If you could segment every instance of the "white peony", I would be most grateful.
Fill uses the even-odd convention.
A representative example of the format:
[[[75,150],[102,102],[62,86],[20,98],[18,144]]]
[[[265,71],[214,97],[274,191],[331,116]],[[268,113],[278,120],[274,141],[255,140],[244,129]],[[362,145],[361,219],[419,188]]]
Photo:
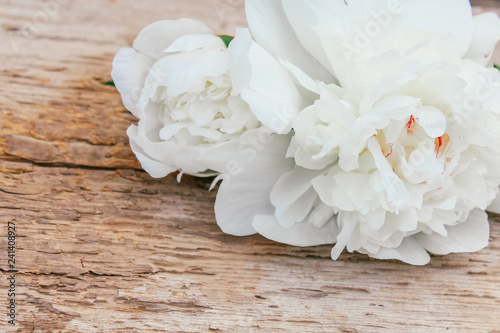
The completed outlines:
[[[247,0],[247,14],[250,27],[257,43],[245,38],[235,45],[233,52],[247,55],[245,87],[239,90],[250,92],[254,101],[269,93],[257,88],[265,85],[259,73],[272,58],[288,70],[289,76],[280,74],[275,85],[289,86],[292,81],[296,87],[288,89],[290,104],[281,103],[255,113],[261,121],[279,133],[291,133],[279,136],[272,148],[259,154],[260,163],[252,164],[252,175],[266,174],[266,180],[275,182],[272,188],[253,182],[253,177],[241,175],[220,190],[218,199],[232,197],[231,207],[219,204],[218,219],[222,227],[235,220],[247,235],[254,230],[273,240],[300,246],[337,243],[331,253],[335,260],[345,248],[382,259],[397,259],[413,264],[426,264],[430,258],[427,251],[437,254],[478,251],[488,244],[489,224],[484,211],[497,195],[500,178],[500,73],[491,66],[491,56],[500,36],[500,22],[495,13],[472,17],[470,3],[464,0],[403,0],[399,1],[383,0],[318,1],[292,0],[281,1]],[[258,53],[245,52],[250,48],[259,49]],[[272,164],[280,164],[281,168],[269,169]],[[304,64],[307,57],[315,60]]]
[[[125,105],[139,120],[138,126],[132,125],[127,131],[132,149],[146,171],[153,177],[161,177],[178,170],[184,173],[202,176],[211,175],[220,172],[227,172],[225,164],[208,162],[207,156],[213,148],[230,141],[239,139],[243,133],[260,127],[260,123],[252,113],[249,106],[233,88],[230,53],[222,39],[217,36],[204,24],[198,21],[186,19],[175,21],[162,21],[151,24],[142,30],[133,43],[133,48],[123,48],[116,55],[113,64],[112,77]]]
[[[360,107],[366,100],[362,99],[359,105],[352,105],[345,118],[356,118],[349,125],[334,148],[338,150],[338,163],[329,168],[328,172],[311,181],[322,201],[339,212],[338,223],[341,228],[332,256],[337,257],[345,246],[351,251],[357,251],[381,258],[393,257],[417,264],[425,263],[429,260],[425,250],[437,253],[479,250],[487,244],[489,233],[487,217],[484,211],[497,194],[500,181],[500,123],[498,103],[500,99],[500,73],[494,69],[488,70],[468,60],[459,65],[437,64],[409,74],[375,102],[367,113],[360,113]],[[469,110],[464,100],[474,96],[474,92],[479,91],[483,79],[492,93]],[[469,241],[465,244],[454,244],[451,236],[459,227],[463,237]],[[303,131],[301,124],[297,124],[297,133]],[[308,131],[309,138],[314,137],[314,131]],[[438,81],[441,89],[434,87]],[[337,134],[331,134],[337,141]],[[323,123],[316,122],[320,128]]]

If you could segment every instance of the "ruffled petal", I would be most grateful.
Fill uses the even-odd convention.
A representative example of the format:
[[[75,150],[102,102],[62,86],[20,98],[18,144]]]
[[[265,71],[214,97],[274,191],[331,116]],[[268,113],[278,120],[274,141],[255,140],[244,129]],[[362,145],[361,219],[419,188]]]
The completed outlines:
[[[188,35],[182,36],[177,39],[163,52],[167,53],[190,51],[203,48],[213,49],[211,48],[225,48],[225,44],[220,37],[210,34],[199,34],[197,35]]]
[[[304,220],[307,216],[318,198],[318,194],[314,190],[311,182],[322,171],[310,170],[299,167],[295,167],[293,170],[283,175],[276,183],[272,191],[270,196],[272,204],[276,207],[275,215],[278,222],[285,228],[289,227],[296,223]]]
[[[366,253],[366,251],[359,251],[365,253],[373,258],[386,260],[393,259],[399,260],[412,265],[424,265],[428,264],[430,260],[430,256],[423,248],[414,238],[410,237],[405,237],[400,246],[396,248],[382,248],[376,253]]]
[[[433,31],[438,33],[442,36],[453,36],[459,45],[459,54],[464,55],[469,48],[473,33],[473,29],[472,9],[469,0],[442,0],[438,1],[432,0],[401,0],[402,16],[405,25],[411,27],[418,27],[425,31]]]
[[[129,137],[132,150],[141,164],[142,168],[153,178],[161,178],[166,176],[171,173],[176,171],[177,167],[173,166],[157,160],[149,156],[142,148],[140,144],[141,140],[140,140],[137,126],[132,125],[127,129],[127,134]]]
[[[292,27],[284,11],[282,1],[256,0],[246,0],[246,14],[249,27],[256,41],[273,56],[277,59],[288,61],[300,68],[310,76],[316,79],[329,83],[335,82],[333,76],[310,54],[316,50],[304,47],[296,36]],[[284,0],[284,4],[289,0]]]
[[[379,1],[351,0],[346,3],[339,1],[320,0],[301,5],[310,10],[303,9],[306,17],[312,15],[317,19],[307,18],[308,22],[314,26],[309,30],[312,34],[308,42],[316,44],[317,39],[321,42],[324,52],[314,51],[321,55],[326,54],[331,70],[340,82],[342,86],[350,90],[369,86],[377,82],[380,77],[392,72],[405,62],[414,59],[425,58],[435,61],[457,61],[466,53],[471,41],[473,28],[470,2],[466,0],[445,0],[437,2],[431,0],[415,1],[411,0],[397,1],[383,0]],[[297,12],[295,23],[301,14]]]
[[[297,223],[288,228],[283,228],[273,215],[257,215],[254,219],[252,225],[258,233],[271,240],[295,246],[307,247],[308,246],[315,246],[335,243],[339,232],[335,217],[332,217],[329,222],[320,228],[316,227],[311,223],[307,219],[301,223]]]
[[[237,148],[237,153],[233,155],[234,159],[227,164],[227,170],[221,177],[223,181],[218,192],[215,204],[216,220],[223,232],[237,236],[243,236],[256,233],[251,223],[255,215],[271,214],[275,211],[270,199],[271,190],[278,179],[293,168],[293,160],[284,158],[291,137],[266,133],[261,130],[246,132]],[[209,155],[214,160],[222,160],[230,150],[220,145],[219,149],[212,150]],[[242,143],[252,137],[256,138],[260,136],[263,140],[255,145]]]
[[[311,77],[316,80],[320,80],[326,83],[338,83],[330,64],[326,50],[324,49],[321,41],[315,31],[319,18],[331,8],[327,7],[331,5],[326,3],[324,1],[283,0],[282,5],[291,26],[294,30],[295,34],[302,44],[309,52],[324,68],[328,70],[328,75],[325,79],[325,74]],[[309,75],[313,75],[316,73],[309,73]]]
[[[212,49],[210,50],[199,50],[186,53],[178,53],[172,54],[159,60],[154,64],[146,81],[145,89],[143,98],[149,98],[153,96],[157,93],[158,86],[163,86],[168,87],[166,94],[169,96],[176,96],[188,92],[201,92],[206,86],[208,78],[220,76],[229,70],[228,57],[227,52],[222,52],[218,49]]]
[[[488,212],[491,212],[496,214],[500,214],[500,195],[497,195],[497,196],[489,206],[487,209]]]
[[[134,49],[151,57],[156,60],[164,56],[165,55],[164,50],[172,44],[177,39],[182,36],[192,34],[213,34],[212,30],[208,28],[205,24],[199,21],[191,19],[180,19],[175,21],[169,20],[159,21],[151,24],[141,30],[133,44]]]
[[[286,134],[291,130],[292,122],[295,116],[303,106],[302,98],[293,81],[281,64],[259,45],[252,41],[248,29],[238,29],[235,37],[229,47],[233,85],[233,94],[241,93],[241,97],[247,102],[258,119],[265,125],[280,134]]]
[[[446,227],[448,235],[445,237],[436,233],[427,234],[425,233],[420,233],[414,236],[420,245],[428,251],[435,254],[443,255],[451,253],[473,252],[478,251],[484,248],[488,245],[489,237],[490,233],[488,217],[485,211],[478,209],[471,211],[468,218],[465,222],[452,226]]]
[[[340,157],[339,164],[344,171],[351,171],[359,167],[359,154],[365,149],[367,140],[377,133],[377,129],[385,128],[393,120],[401,120],[410,117],[416,111],[420,101],[414,97],[406,96],[391,96],[378,103],[376,107],[370,113],[358,118],[351,131],[350,135],[346,136],[344,144],[340,147]]]
[[[496,13],[492,12],[474,16],[474,34],[469,48],[465,56],[467,58],[471,59],[484,66],[488,65],[491,61],[495,47],[500,39],[500,19]]]
[[[124,106],[138,118],[139,112],[137,109],[137,104],[143,86],[149,71],[155,60],[143,54],[142,54],[131,48],[122,48],[115,56],[113,62],[113,68],[111,73],[115,86],[121,95]]]
[[[446,123],[446,119],[443,113],[435,107],[431,107],[427,106],[415,112],[415,119],[418,119],[418,123],[425,131],[431,138],[437,138],[442,136],[445,132],[447,124]]]
[[[141,119],[138,126],[132,125],[127,131],[132,149],[141,163],[143,169],[155,178],[161,178],[175,171],[181,171],[186,174],[202,177],[212,176],[214,173],[224,171],[217,169],[221,162],[212,165],[211,160],[201,157],[209,155],[210,150],[216,147],[186,146],[181,146],[172,141],[162,141],[155,137],[149,137],[148,126],[145,119]],[[209,170],[215,171],[210,173],[205,172]]]

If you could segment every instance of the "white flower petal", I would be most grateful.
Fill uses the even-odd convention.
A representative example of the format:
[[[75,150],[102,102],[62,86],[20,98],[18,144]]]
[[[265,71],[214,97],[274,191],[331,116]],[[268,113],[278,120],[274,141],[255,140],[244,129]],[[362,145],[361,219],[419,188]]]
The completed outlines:
[[[282,5],[290,24],[299,40],[314,58],[318,60],[328,72],[329,77],[325,78],[325,74],[313,77],[316,80],[320,80],[326,83],[338,83],[328,58],[327,53],[323,47],[322,43],[314,29],[317,24],[320,17],[330,10],[332,10],[330,6],[334,6],[331,1],[327,2],[323,1],[284,0],[283,0]]]
[[[321,41],[322,47],[326,52],[315,51],[315,53],[327,56],[332,70],[344,88],[351,90],[369,86],[397,68],[405,61],[412,59],[426,58],[438,61],[458,61],[469,47],[473,29],[470,3],[466,0],[445,0],[437,2],[430,0],[416,1],[412,0],[396,1],[385,0],[381,1],[351,0],[346,4],[341,1],[318,0],[299,7],[313,29],[313,34],[307,39],[315,46],[317,40]],[[296,11],[294,25],[301,17],[301,13]]]
[[[473,17],[474,25],[474,34],[468,51],[465,57],[473,60],[482,65],[488,65],[492,58],[495,47],[500,39],[500,19],[496,13],[490,12],[482,14]]]
[[[420,100],[413,97],[405,96],[392,96],[381,100],[370,113],[358,118],[349,136],[346,136],[344,144],[340,147],[340,157],[339,164],[344,171],[351,171],[359,167],[358,156],[364,149],[369,138],[376,134],[378,129],[382,129],[389,125],[392,120],[401,120],[410,117],[417,109]]]
[[[347,213],[341,211],[337,217],[339,221],[342,225],[340,232],[337,237],[336,245],[331,249],[331,258],[334,260],[338,259],[338,258],[347,245],[351,239],[353,235],[354,231],[357,227],[357,222],[353,218],[353,214]]]
[[[258,233],[271,240],[295,246],[307,247],[308,246],[315,246],[327,244],[332,244],[336,242],[337,237],[339,230],[334,217],[320,229],[316,227],[306,219],[304,222],[294,224],[294,225],[288,228],[283,228],[273,215],[257,215],[254,219],[252,225]]]
[[[167,95],[173,97],[188,92],[202,92],[206,86],[207,82],[210,78],[222,75],[229,71],[228,56],[227,52],[223,52],[219,49],[211,49],[209,50],[198,50],[187,53],[180,53],[172,54],[159,60],[154,64],[146,81],[145,92],[143,97],[151,97],[155,95],[159,86],[167,87]]]
[[[472,38],[473,29],[472,10],[469,0],[442,0],[438,1],[432,0],[401,0],[402,16],[405,26],[418,27],[426,31],[434,31],[443,36],[452,35],[459,44],[459,53],[461,56],[465,54],[469,48],[470,42]]]
[[[436,233],[427,234],[425,233],[420,233],[414,236],[420,245],[428,251],[437,254],[443,255],[451,253],[472,252],[478,251],[484,248],[488,245],[489,237],[490,233],[488,217],[486,213],[479,209],[471,211],[467,220],[454,226],[446,227],[448,235],[445,237]]]
[[[133,43],[133,47],[138,51],[149,56],[154,59],[158,59],[165,56],[164,50],[172,44],[177,39],[182,36],[192,34],[213,34],[212,30],[208,28],[205,24],[199,21],[191,19],[180,19],[175,21],[167,20],[155,22],[142,29]]]
[[[166,141],[166,140],[170,140],[177,132],[183,128],[185,128],[185,125],[181,123],[176,123],[169,125],[165,126],[159,131],[159,135],[160,139]]]
[[[213,175],[213,173],[209,174],[204,173],[208,170],[212,170],[220,173],[224,170],[218,170],[219,163],[211,164],[212,160],[201,157],[208,153],[215,147],[187,146],[179,145],[172,141],[163,141],[156,137],[149,137],[150,134],[145,129],[149,127],[145,124],[148,119],[140,119],[138,126],[132,125],[127,131],[130,141],[131,148],[138,156],[145,171],[149,173],[152,177],[159,178],[163,177],[177,170],[181,171],[186,174],[203,177],[207,177]],[[158,136],[159,131],[153,131]]]
[[[221,38],[212,34],[195,34],[191,35],[185,35],[180,37],[173,42],[168,48],[163,51],[166,53],[172,53],[177,52],[190,51],[203,48],[224,48],[226,47],[224,43]]]
[[[375,138],[369,139],[368,147],[374,158],[377,168],[380,173],[382,184],[383,184],[387,194],[387,199],[389,203],[391,203],[397,207],[399,207],[408,202],[410,195],[405,185],[392,169],[392,167],[384,156],[382,152],[379,144]]]
[[[290,141],[290,136],[271,135],[268,139],[272,139],[271,141],[258,146],[244,145],[238,147],[236,155],[227,170],[222,176],[223,181],[217,195],[215,206],[215,212],[218,225],[226,233],[237,236],[249,235],[255,233],[252,225],[252,221],[255,215],[264,214],[272,214],[275,210],[270,201],[270,193],[277,180],[284,174],[293,168],[293,160],[285,158],[286,149]],[[228,150],[224,148],[219,152],[215,148],[209,155],[215,160],[222,154],[227,154]],[[245,136],[254,135],[255,131],[247,132]]]
[[[287,134],[290,130],[293,119],[303,104],[302,98],[289,75],[282,65],[259,45],[252,41],[248,29],[238,29],[235,37],[231,43],[229,49],[234,88],[236,93],[240,91],[243,99],[247,102],[258,119],[265,125],[281,134]]]
[[[314,50],[304,48],[295,34],[285,14],[281,0],[246,0],[246,14],[249,27],[256,41],[273,56],[277,59],[281,59],[292,63],[301,69],[310,76],[328,83],[332,83],[336,81],[329,73],[309,52]]]
[[[392,92],[398,88],[402,87],[415,80],[418,76],[413,73],[397,73],[399,74],[390,75],[378,82],[376,86],[370,91],[366,94],[360,104],[359,109],[360,114],[362,115],[370,113],[374,107],[374,104],[381,100],[384,96]]]
[[[366,253],[373,258],[386,260],[393,259],[399,260],[412,265],[424,265],[428,264],[430,260],[430,256],[414,238],[410,237],[406,237],[398,248],[386,248],[382,247],[377,253],[370,253],[366,251],[361,251]]]
[[[135,142],[139,141],[138,127],[132,124],[127,131],[127,135],[129,136],[130,140],[130,144],[132,149],[140,163],[142,167],[151,177],[156,178],[161,178],[166,176],[171,173],[176,171],[177,167],[166,164],[160,161],[154,159],[148,156],[146,152],[142,149],[140,145]]]
[[[318,95],[320,94],[320,86],[319,82],[314,80],[304,72],[298,67],[291,63],[287,61],[282,61],[282,63],[294,76],[300,85],[311,92],[312,92]]]
[[[370,175],[361,173],[357,174],[343,172],[338,166],[334,166],[328,175],[318,177],[312,181],[313,186],[323,202],[328,205],[344,211],[357,211],[366,210],[368,200],[373,199],[374,191],[367,185],[370,181]]]
[[[137,105],[142,88],[144,85],[149,69],[153,65],[154,60],[146,55],[142,54],[131,48],[122,48],[115,56],[113,62],[113,68],[111,73],[115,86],[121,95],[124,106],[137,117],[139,116],[139,112],[137,109]]]
[[[294,106],[289,104],[284,104],[284,101],[277,101],[272,97],[266,96],[259,92],[252,89],[246,89],[241,92],[241,96],[249,105],[253,113],[261,123],[279,134],[285,134],[289,133],[292,127],[292,122],[299,109]],[[266,89],[257,89],[262,91]]]
[[[489,206],[487,209],[487,211],[497,214],[500,214],[500,195],[497,195],[495,199],[493,201]]]
[[[313,189],[311,181],[322,171],[310,170],[299,167],[295,167],[293,170],[283,175],[276,183],[270,195],[271,203],[276,207],[275,216],[278,222],[285,228],[290,227],[294,224],[304,220],[311,210],[318,197],[317,193]]]
[[[437,138],[443,136],[447,127],[445,115],[441,111],[434,107],[428,107],[424,107],[416,112],[414,116],[419,125],[422,127],[431,138]]]

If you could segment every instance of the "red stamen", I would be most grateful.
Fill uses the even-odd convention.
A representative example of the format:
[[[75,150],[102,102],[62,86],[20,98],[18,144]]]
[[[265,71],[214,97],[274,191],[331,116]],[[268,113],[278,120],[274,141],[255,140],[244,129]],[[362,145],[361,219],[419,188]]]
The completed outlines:
[[[406,125],[408,134],[413,134],[413,128],[415,125],[418,118],[417,119],[412,115],[411,114],[410,119]]]
[[[450,139],[449,135],[445,134],[441,137],[439,137],[435,139],[435,144],[436,158],[438,158],[438,157],[443,155],[446,150],[449,144],[450,140]]]
[[[383,156],[386,157],[386,158],[390,156],[393,152],[393,144],[389,144],[390,152],[386,155]]]
[[[441,147],[443,143],[443,141],[442,137],[438,137],[440,138],[436,138],[436,150],[439,150]]]
[[[415,122],[415,119],[413,115],[411,115],[410,119],[407,124],[406,126],[409,130],[410,129],[414,126]]]

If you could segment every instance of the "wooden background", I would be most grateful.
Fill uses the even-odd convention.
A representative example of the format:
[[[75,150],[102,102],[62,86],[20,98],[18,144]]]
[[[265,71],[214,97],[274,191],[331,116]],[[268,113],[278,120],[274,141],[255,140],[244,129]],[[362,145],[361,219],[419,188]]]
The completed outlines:
[[[399,262],[371,260],[365,256],[344,253],[337,262],[330,259],[330,246],[299,248],[274,243],[259,236],[237,238],[223,234],[216,224],[213,211],[215,193],[207,191],[210,181],[185,177],[179,185],[174,176],[155,181],[141,170],[129,148],[125,130],[135,119],[125,110],[115,89],[102,84],[110,79],[111,60],[120,47],[129,46],[141,28],[156,20],[190,17],[205,21],[218,33],[231,34],[235,26],[245,26],[243,0],[0,0],[0,332],[414,332],[500,332],[500,219],[491,215],[491,244],[479,253],[434,257],[427,267],[413,267]],[[15,221],[18,234],[17,243],[16,279],[17,327],[7,325],[7,221]],[[488,0],[476,4],[499,6],[498,1]]]

